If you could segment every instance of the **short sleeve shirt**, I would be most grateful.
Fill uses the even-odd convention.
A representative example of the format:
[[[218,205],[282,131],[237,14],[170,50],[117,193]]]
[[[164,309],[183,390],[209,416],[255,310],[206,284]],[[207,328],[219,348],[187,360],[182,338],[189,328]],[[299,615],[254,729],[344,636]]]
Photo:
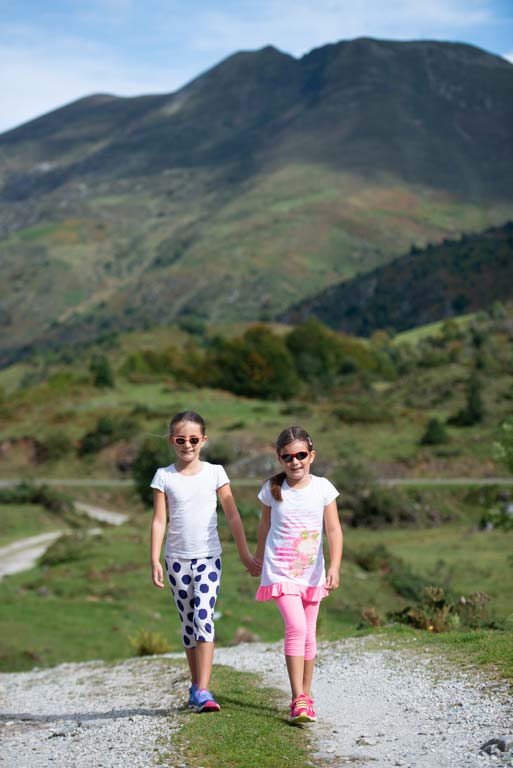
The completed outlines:
[[[197,475],[185,475],[177,471],[174,464],[158,469],[151,483],[151,487],[165,493],[169,520],[165,551],[166,557],[174,557],[180,559],[191,559],[218,555],[222,552],[217,527],[217,490],[230,481],[223,467],[202,461],[202,469]]]
[[[308,486],[298,489],[291,488],[285,480],[282,486],[282,502],[278,501],[272,497],[269,480],[265,483],[258,495],[261,502],[271,508],[271,524],[265,545],[264,562],[262,571],[261,586],[290,582],[309,587],[323,586],[325,579],[324,560],[322,543],[323,535],[324,508],[339,495],[337,490],[328,479],[312,475]]]

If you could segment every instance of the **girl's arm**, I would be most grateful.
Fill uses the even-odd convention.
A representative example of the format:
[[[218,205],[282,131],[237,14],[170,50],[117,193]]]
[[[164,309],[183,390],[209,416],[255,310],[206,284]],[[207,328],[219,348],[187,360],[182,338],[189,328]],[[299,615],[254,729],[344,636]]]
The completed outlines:
[[[240,559],[252,576],[258,576],[260,572],[260,566],[256,559],[250,554],[242,522],[229,483],[219,487],[217,493],[237,547]]]
[[[336,501],[334,500],[324,507],[324,524],[329,547],[330,561],[326,577],[326,588],[331,591],[339,586],[339,574],[342,557],[343,541],[343,536],[337,508]]]
[[[160,560],[161,551],[163,540],[165,535],[167,515],[166,510],[166,498],[164,492],[154,489],[154,512],[151,527],[151,563],[153,584],[157,587],[164,588],[164,580],[163,569]]]
[[[260,563],[263,561],[266,539],[271,525],[271,507],[264,505],[262,507],[261,517],[258,532],[256,558]]]

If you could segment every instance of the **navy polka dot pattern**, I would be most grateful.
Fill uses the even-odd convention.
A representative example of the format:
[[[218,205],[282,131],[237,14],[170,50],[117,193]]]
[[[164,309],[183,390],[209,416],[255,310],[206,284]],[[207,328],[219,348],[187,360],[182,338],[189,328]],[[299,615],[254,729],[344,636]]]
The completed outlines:
[[[221,574],[221,558],[195,558],[190,561],[166,559],[165,564],[173,598],[177,607],[182,628],[182,637],[184,646],[192,648],[196,646],[197,642],[213,642],[215,638],[215,631],[213,617],[219,586]],[[179,587],[175,574],[179,574]]]

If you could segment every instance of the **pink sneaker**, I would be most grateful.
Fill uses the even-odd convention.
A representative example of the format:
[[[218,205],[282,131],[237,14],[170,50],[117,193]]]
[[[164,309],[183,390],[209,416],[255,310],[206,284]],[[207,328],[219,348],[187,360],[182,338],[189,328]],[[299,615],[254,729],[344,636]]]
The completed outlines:
[[[307,702],[308,703],[307,712],[308,721],[313,722],[317,721],[317,716],[315,711],[313,707],[313,700],[310,696],[306,696]]]
[[[303,694],[301,694],[291,701],[290,708],[289,722],[297,723],[308,722],[310,719],[308,715],[308,711],[309,703],[308,698]]]

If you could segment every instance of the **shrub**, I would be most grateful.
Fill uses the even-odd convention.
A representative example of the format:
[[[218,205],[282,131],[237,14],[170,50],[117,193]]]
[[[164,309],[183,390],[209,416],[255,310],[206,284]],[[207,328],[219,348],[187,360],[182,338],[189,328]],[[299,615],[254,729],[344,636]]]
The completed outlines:
[[[359,423],[377,423],[390,421],[392,418],[390,409],[387,405],[376,400],[366,397],[360,397],[352,401],[348,400],[334,409],[332,414],[340,421],[348,424]]]
[[[151,506],[153,498],[153,491],[150,487],[151,481],[158,467],[170,465],[170,451],[167,442],[163,440],[157,443],[154,439],[147,439],[141,446],[132,467],[132,474],[137,491],[141,499],[145,505]]]
[[[88,533],[74,533],[64,535],[58,538],[46,551],[39,560],[40,565],[52,566],[83,560],[89,558],[94,546],[93,538]]]
[[[363,623],[369,625],[373,627],[378,627],[382,625],[382,619],[377,613],[375,607],[367,607],[362,609],[361,616]]]
[[[438,420],[435,416],[429,420],[426,429],[420,441],[420,445],[440,445],[448,442],[448,437],[446,429],[443,423]]]
[[[130,438],[136,433],[138,426],[136,422],[126,417],[120,418],[115,418],[108,416],[102,416],[98,418],[96,426],[93,430],[86,433],[80,441],[79,452],[80,456],[97,453],[107,446],[117,441]]]
[[[472,375],[467,384],[466,402],[463,408],[454,415],[448,419],[448,423],[455,426],[464,427],[472,426],[482,421],[484,417],[484,408],[481,396],[481,385],[479,380],[476,375]]]
[[[329,329],[314,317],[310,317],[290,331],[286,338],[285,343],[293,358],[295,367],[301,379],[311,384],[316,383],[324,388],[333,386],[344,361],[344,351],[340,339],[336,333]]]
[[[98,387],[107,387],[109,388],[114,387],[114,378],[110,364],[107,358],[103,355],[96,354],[92,358],[90,364],[90,373],[92,374],[94,385]]]
[[[237,452],[232,443],[222,439],[216,439],[208,442],[202,452],[203,457],[208,461],[214,464],[228,465],[237,459]]]
[[[148,656],[166,653],[171,651],[172,649],[168,641],[161,633],[140,629],[137,635],[128,638],[129,643],[133,651],[135,656]]]
[[[73,527],[80,525],[80,517],[76,512],[72,499],[58,491],[45,485],[35,485],[31,483],[23,482],[12,488],[0,488],[0,503],[11,504],[38,504],[42,506],[50,512],[60,517],[69,525]]]
[[[57,461],[68,455],[73,450],[73,444],[69,437],[61,432],[55,432],[47,437],[45,440],[41,441],[36,444],[36,460],[40,463],[44,463]]]
[[[409,624],[417,628],[438,633],[460,628],[473,629],[497,629],[499,625],[489,610],[490,597],[484,593],[476,592],[467,597],[463,596],[455,598],[440,587],[428,586],[424,590],[420,600],[416,606],[408,607],[388,617],[400,622]]]
[[[384,544],[380,544],[370,549],[361,551],[353,555],[355,562],[364,570],[368,572],[373,572],[380,571],[384,573],[390,571],[392,562],[395,562],[396,558],[391,554]]]
[[[243,336],[227,341],[221,339],[213,340],[211,348],[202,366],[198,369],[197,378],[198,382],[230,391],[235,394],[266,399],[288,399],[296,393],[300,385],[291,354],[282,339],[264,326],[254,326],[246,331]]]

